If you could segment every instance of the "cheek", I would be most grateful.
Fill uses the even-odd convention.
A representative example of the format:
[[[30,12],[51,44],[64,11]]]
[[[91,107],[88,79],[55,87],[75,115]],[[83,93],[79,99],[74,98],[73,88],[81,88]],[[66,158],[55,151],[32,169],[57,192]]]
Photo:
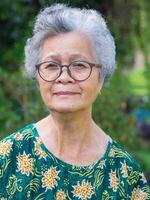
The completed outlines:
[[[89,78],[89,82],[86,89],[88,97],[92,103],[96,100],[97,97],[102,86],[102,83],[99,78],[99,74],[95,74],[95,76],[91,77],[91,81]]]
[[[99,92],[100,87],[97,85],[94,86],[92,83],[90,89],[88,86],[86,90],[85,89],[85,94],[84,98],[88,105],[89,104],[93,104],[97,97]]]
[[[51,97],[51,87],[49,85],[41,83],[39,83],[39,87],[41,96],[45,104],[48,105],[49,101],[50,103]]]
[[[100,90],[96,87],[97,88],[92,88],[91,95],[92,102],[93,104],[96,99],[98,95],[99,91]]]

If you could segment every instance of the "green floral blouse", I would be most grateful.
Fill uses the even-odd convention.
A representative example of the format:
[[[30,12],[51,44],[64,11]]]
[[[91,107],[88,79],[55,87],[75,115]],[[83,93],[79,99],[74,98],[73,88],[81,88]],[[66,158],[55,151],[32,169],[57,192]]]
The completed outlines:
[[[107,149],[103,157],[101,158],[95,163],[91,165],[83,167],[75,166],[64,162],[56,157],[45,147],[40,138],[37,130],[33,124],[29,124],[29,125],[5,138],[0,143],[0,200],[45,200],[43,199],[52,200],[86,200],[90,199],[95,200],[122,200],[126,199],[139,200],[145,200],[150,199],[150,188],[140,168],[135,161],[115,140],[108,143]]]

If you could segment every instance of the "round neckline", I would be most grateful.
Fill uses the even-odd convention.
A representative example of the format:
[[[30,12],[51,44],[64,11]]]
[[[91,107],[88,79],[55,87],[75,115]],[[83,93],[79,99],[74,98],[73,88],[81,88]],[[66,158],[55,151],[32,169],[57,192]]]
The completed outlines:
[[[91,164],[83,166],[76,165],[68,162],[66,162],[62,160],[56,156],[50,151],[48,149],[43,142],[40,136],[35,124],[34,123],[30,124],[32,128],[36,141],[38,137],[39,138],[41,142],[40,145],[42,149],[46,154],[48,157],[53,158],[53,159],[55,162],[63,167],[66,167],[72,169],[91,169],[98,166],[98,165],[102,160],[107,159],[108,155],[113,144],[113,140],[109,141],[108,141],[107,145],[106,150],[102,157],[101,156],[98,160]]]

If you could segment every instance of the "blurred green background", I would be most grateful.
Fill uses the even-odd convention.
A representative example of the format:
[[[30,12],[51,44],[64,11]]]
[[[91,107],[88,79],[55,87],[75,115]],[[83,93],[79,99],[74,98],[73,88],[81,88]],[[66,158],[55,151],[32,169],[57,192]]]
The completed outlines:
[[[106,20],[109,28],[115,38],[117,49],[117,69],[113,77],[105,86],[101,94],[97,99],[93,108],[93,117],[98,124],[114,139],[124,146],[138,161],[142,167],[149,181],[150,181],[150,27],[150,0],[141,1],[137,0],[71,0],[64,1],[36,0],[6,0],[0,2],[0,79],[0,140],[13,132],[29,123],[37,121],[47,115],[47,111],[42,102],[35,82],[29,79],[24,70],[24,46],[27,38],[31,36],[34,18],[40,9],[53,3],[68,3],[72,6],[80,7],[93,8],[98,10],[102,13]]]

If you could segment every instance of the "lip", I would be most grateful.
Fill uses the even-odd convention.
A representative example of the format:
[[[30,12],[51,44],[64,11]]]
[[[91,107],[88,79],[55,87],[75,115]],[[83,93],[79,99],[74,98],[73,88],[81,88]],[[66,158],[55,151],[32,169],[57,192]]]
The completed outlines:
[[[77,92],[65,91],[59,91],[57,92],[52,93],[55,95],[79,95],[81,93]]]

